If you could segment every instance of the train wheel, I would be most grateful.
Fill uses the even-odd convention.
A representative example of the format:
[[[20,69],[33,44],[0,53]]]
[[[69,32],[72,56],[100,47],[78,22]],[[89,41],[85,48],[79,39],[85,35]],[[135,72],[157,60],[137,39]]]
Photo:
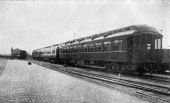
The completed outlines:
[[[108,64],[104,65],[104,71],[108,71],[108,65],[106,65]]]
[[[69,63],[68,60],[64,60],[64,67],[67,67]]]
[[[106,64],[108,65],[105,65],[104,69],[105,67],[105,70],[110,71],[112,69],[112,65],[110,64]]]
[[[118,68],[119,68],[117,64],[113,64],[111,70],[117,73],[118,72]]]
[[[135,69],[132,65],[128,64],[125,69],[125,72],[130,74],[134,74],[135,73]]]

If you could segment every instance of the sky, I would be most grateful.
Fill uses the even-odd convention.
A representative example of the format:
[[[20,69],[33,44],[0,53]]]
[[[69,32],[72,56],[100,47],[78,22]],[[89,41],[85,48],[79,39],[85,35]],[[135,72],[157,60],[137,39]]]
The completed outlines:
[[[133,25],[146,24],[154,27],[162,31],[163,36],[163,48],[170,48],[170,0],[0,0],[0,54],[10,54],[11,47],[15,48],[19,48],[27,51],[30,53],[35,49],[41,48],[47,46],[60,43],[77,38],[83,37],[120,28],[127,26]]]

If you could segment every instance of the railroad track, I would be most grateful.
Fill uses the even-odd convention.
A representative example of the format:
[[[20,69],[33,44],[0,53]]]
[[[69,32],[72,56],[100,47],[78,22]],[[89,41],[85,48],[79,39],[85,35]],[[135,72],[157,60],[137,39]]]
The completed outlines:
[[[168,96],[170,96],[170,88],[156,85],[143,83],[139,82],[132,81],[121,79],[111,77],[95,74],[90,73],[86,72],[78,71],[79,72],[72,70],[68,69],[64,69],[64,71],[63,68],[58,70],[61,72],[62,72],[66,73],[64,72],[71,74],[81,77],[83,77],[84,79],[84,77],[97,80],[102,81],[105,83],[107,83],[105,82],[109,83],[109,85],[107,84],[107,85],[113,87],[111,86],[115,87],[112,85],[110,84],[116,84],[126,86],[133,88],[134,88],[146,91],[157,93]],[[153,103],[170,103],[170,101],[168,100],[157,97],[150,95],[147,94],[142,92],[136,92],[137,94],[135,95],[141,96],[146,99]]]
[[[163,82],[161,81],[166,82],[170,82],[170,78],[163,77],[159,76],[155,76],[150,74],[151,75],[141,75],[141,76],[138,74],[132,74],[134,75],[130,74],[124,74],[124,75],[132,77],[135,77],[143,79],[148,79],[158,81],[159,81]],[[99,71],[100,68],[100,70],[104,69],[102,67],[88,66],[84,66],[91,69],[88,70],[91,70],[92,69],[96,71],[96,69],[97,67]],[[111,71],[109,72],[113,72],[113,73],[115,72]]]
[[[122,79],[120,78],[116,78],[103,75],[95,74],[96,73],[91,73],[88,71],[81,71],[69,68],[70,67],[62,68],[57,68],[56,70],[55,66],[47,66],[49,65],[45,66],[45,67],[55,70],[65,73],[69,74],[83,78],[93,79],[96,80],[101,81],[105,84],[106,83],[108,84],[106,85],[113,86],[113,84],[116,84],[129,87],[132,88],[138,89],[141,90],[148,92],[156,93],[167,96],[170,96],[170,87],[166,87],[157,85],[151,84],[140,82],[133,81],[129,80]],[[136,92],[137,94],[146,98],[147,98],[154,103],[170,103],[170,101],[165,99],[160,98],[150,95],[140,92]],[[45,65],[40,65],[43,66]]]
[[[77,75],[86,77],[99,80],[112,83],[118,84],[126,86],[135,88],[149,91],[162,94],[165,95],[166,95],[170,96],[170,87],[167,87],[155,85],[146,83],[139,82],[128,80],[123,79],[119,78],[116,78],[102,75],[91,73],[83,71],[69,70],[71,69],[66,69],[63,71],[67,72]],[[63,69],[64,68],[60,69],[63,70]]]
[[[139,76],[138,74],[133,74],[133,78],[134,77],[136,77],[144,79],[149,79],[157,81],[170,82],[170,78],[163,77],[159,76],[149,75],[143,75]],[[132,77],[132,75],[126,75],[131,77]]]

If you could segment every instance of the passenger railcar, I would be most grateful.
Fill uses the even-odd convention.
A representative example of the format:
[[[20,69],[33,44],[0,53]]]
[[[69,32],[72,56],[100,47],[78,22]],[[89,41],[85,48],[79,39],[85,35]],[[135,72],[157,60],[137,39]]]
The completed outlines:
[[[35,60],[42,60],[41,57],[41,53],[42,55],[41,49],[36,49],[38,50],[33,50],[32,54],[32,58]]]
[[[51,45],[53,46],[49,46],[39,49],[33,51],[32,54],[33,59],[38,60],[48,61],[52,62],[56,62],[57,58],[56,57],[57,55],[56,54],[57,50],[55,49],[57,49],[58,45]]]
[[[149,26],[143,25],[133,25],[135,26],[130,26],[123,28],[106,32],[97,34],[90,36],[73,40],[58,44],[54,46],[49,46],[48,49],[44,48],[40,50],[43,51],[44,49],[51,54],[52,50],[52,49],[49,48],[54,48],[53,51],[55,48],[55,55],[51,55],[51,57],[47,56],[45,57],[49,59],[47,60],[52,60],[49,58],[57,59],[54,61],[59,61],[67,64],[86,65],[92,65],[104,67],[107,70],[111,70],[117,72],[137,72],[141,74],[146,73],[144,72],[149,72],[151,73],[157,69],[160,68],[160,64],[162,63],[162,34],[154,28]],[[41,57],[45,60],[44,55],[41,55],[40,59]]]

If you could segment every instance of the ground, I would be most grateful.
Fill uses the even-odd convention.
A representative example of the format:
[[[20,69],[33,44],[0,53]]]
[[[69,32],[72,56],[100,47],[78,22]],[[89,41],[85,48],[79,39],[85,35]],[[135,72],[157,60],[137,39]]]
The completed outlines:
[[[0,75],[0,103],[148,103],[133,96],[120,92],[120,91],[109,88],[90,82],[77,78],[46,68],[34,64],[30,65],[29,66],[27,61],[13,60],[8,60],[7,65],[5,61],[1,62],[0,60],[1,77]]]

